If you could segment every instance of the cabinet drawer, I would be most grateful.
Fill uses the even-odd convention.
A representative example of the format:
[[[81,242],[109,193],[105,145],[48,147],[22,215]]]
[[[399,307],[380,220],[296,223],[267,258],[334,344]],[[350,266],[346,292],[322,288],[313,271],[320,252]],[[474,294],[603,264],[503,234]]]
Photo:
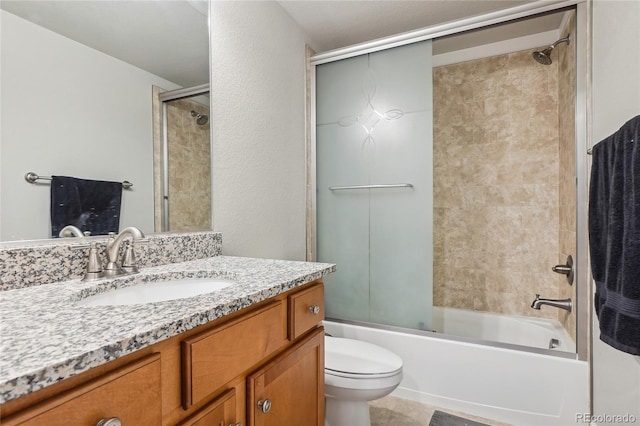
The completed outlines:
[[[154,354],[108,373],[74,389],[29,408],[27,412],[2,420],[3,425],[51,426],[60,425],[94,426],[102,419],[119,418],[123,425],[162,425],[160,354]]]
[[[300,292],[298,292],[289,296],[289,339],[294,340],[321,322],[324,318],[324,286],[320,283]]]
[[[188,408],[275,352],[286,342],[285,323],[285,309],[282,301],[277,301],[247,314],[240,320],[231,322],[182,341],[182,386],[183,408]]]

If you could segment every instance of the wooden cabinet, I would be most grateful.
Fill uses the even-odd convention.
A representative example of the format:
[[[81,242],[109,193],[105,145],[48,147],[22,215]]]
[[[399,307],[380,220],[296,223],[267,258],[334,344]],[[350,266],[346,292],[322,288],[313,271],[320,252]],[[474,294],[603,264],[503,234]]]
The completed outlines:
[[[183,406],[186,410],[192,405],[200,401],[240,374],[257,364],[282,347],[286,341],[286,334],[283,324],[284,307],[282,302],[277,301],[254,311],[237,321],[202,333],[182,341],[183,387]]]
[[[204,408],[193,415],[178,426],[230,426],[241,425],[241,423],[237,423],[236,416],[236,393],[234,389],[231,389]]]
[[[317,326],[324,318],[324,289],[323,285],[314,285],[304,290],[296,292],[288,296],[289,302],[289,336],[291,340],[298,338],[312,328]]]
[[[324,331],[320,325],[324,315],[322,281],[318,280],[141,350],[0,406],[0,417],[3,426],[22,425],[65,425],[94,426],[102,419],[119,418],[123,426],[138,425],[222,426],[251,425],[324,425]],[[267,399],[273,404],[265,414],[257,408],[258,401]]]
[[[154,354],[122,367],[44,402],[17,416],[2,419],[2,424],[8,426],[17,424],[32,426],[65,426],[69,425],[94,426],[104,419],[118,418],[123,425],[143,424],[150,426],[162,424],[160,361],[160,354]]]
[[[318,328],[284,353],[248,377],[247,381],[248,409],[248,426],[280,426],[285,425],[308,426],[324,426],[324,332],[322,328]]]

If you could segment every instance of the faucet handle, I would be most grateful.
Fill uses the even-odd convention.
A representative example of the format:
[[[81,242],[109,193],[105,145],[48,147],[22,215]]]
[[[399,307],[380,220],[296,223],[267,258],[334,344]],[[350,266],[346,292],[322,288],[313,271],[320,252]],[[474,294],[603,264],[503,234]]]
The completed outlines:
[[[89,251],[88,262],[85,274],[81,281],[90,281],[99,279],[105,277],[102,268],[102,260],[96,243],[94,241],[90,246]]]
[[[126,246],[125,251],[122,262],[121,269],[128,273],[136,273],[140,271],[136,263],[136,259],[134,249],[134,244],[133,240],[129,242],[126,242]]]
[[[573,260],[571,255],[569,255],[566,260],[566,264],[562,265],[556,265],[551,268],[553,272],[565,275],[567,276],[567,282],[571,285],[573,284],[574,276]]]

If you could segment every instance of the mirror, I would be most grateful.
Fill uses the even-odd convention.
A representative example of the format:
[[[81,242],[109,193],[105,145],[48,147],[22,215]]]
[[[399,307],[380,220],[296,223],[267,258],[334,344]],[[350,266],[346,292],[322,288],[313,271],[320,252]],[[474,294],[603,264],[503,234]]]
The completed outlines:
[[[120,219],[120,227],[137,226],[145,232],[158,231],[156,218],[159,214],[154,208],[154,190],[160,180],[154,176],[154,138],[153,89],[168,91],[209,84],[208,1],[199,0],[141,1],[4,1],[0,2],[1,60],[0,209],[0,241],[41,239],[50,237],[50,182],[41,179],[31,184],[24,179],[29,171],[45,177],[55,175],[107,181],[130,181],[134,186],[122,191]],[[207,114],[200,108],[190,108],[186,113]],[[184,119],[197,121],[197,116]]]

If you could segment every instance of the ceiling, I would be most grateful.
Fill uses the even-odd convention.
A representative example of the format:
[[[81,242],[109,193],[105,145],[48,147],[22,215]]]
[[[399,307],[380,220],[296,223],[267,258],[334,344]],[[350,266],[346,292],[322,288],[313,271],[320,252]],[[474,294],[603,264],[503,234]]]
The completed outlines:
[[[415,0],[411,1],[399,0],[349,1],[327,0],[316,1],[284,0],[278,2],[311,38],[312,45],[318,53],[448,22],[510,8],[536,1],[488,0]],[[562,14],[551,14],[532,19],[440,39],[435,41],[433,47],[435,54],[453,51],[558,29],[562,20]]]
[[[207,18],[208,2],[204,0],[125,0],[121,1],[33,0],[0,0],[0,8],[185,87],[208,83],[208,25]],[[532,2],[507,0],[370,0],[348,1],[330,0],[314,1],[284,0],[278,2],[310,37],[312,46],[317,53],[426,27],[449,21],[475,16]],[[520,22],[438,39],[434,43],[434,55],[521,36],[558,29],[562,18],[560,13]]]

